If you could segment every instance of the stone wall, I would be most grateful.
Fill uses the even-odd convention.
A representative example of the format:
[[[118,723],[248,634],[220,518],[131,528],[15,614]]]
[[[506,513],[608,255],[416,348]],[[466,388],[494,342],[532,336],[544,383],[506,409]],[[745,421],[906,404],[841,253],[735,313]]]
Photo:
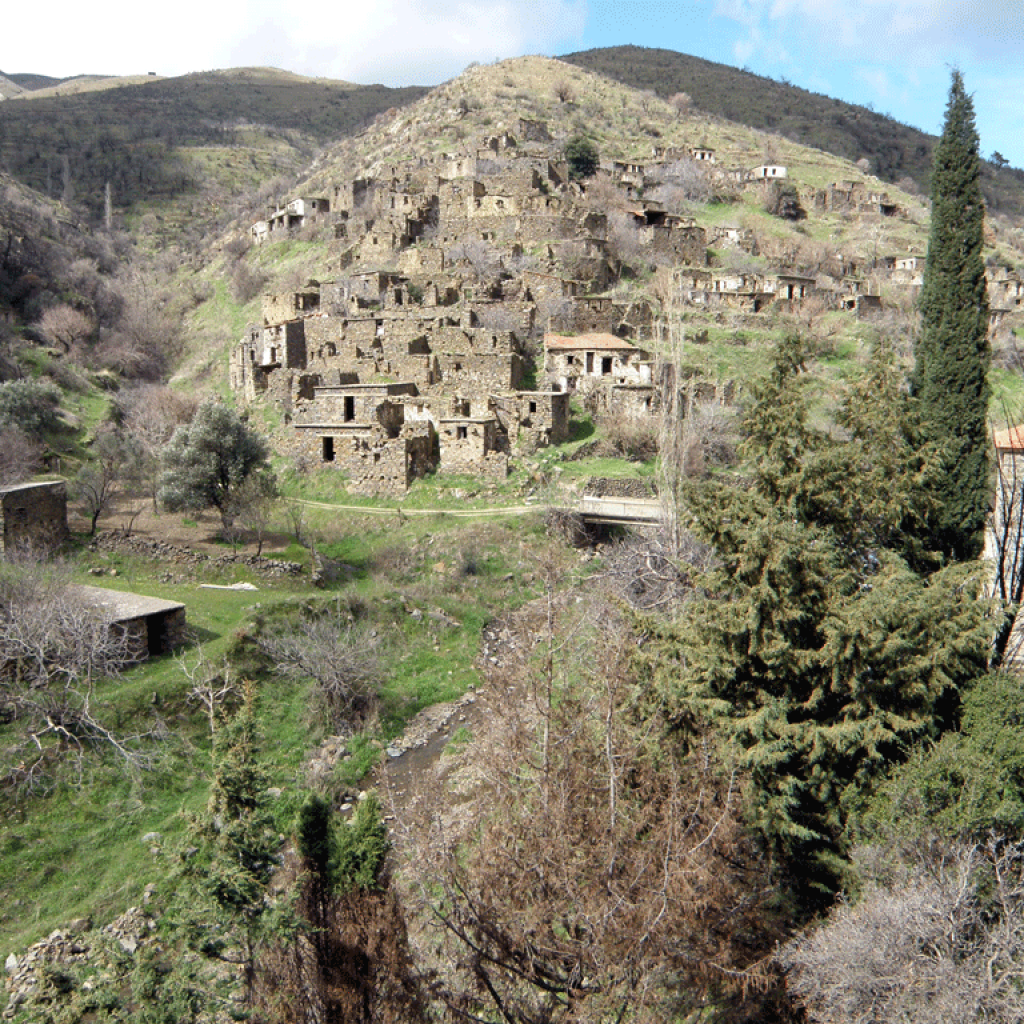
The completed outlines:
[[[329,463],[346,474],[348,489],[354,493],[399,496],[405,493],[413,479],[432,470],[436,464],[433,433],[429,423],[419,423],[405,427],[399,436],[391,437],[381,428],[365,429],[357,426],[350,430],[338,425],[296,427],[289,454],[303,457],[313,464]]]
[[[43,483],[29,483],[0,488],[0,554],[20,550],[51,552],[64,543],[69,534],[67,515],[67,484],[63,480]]]
[[[315,311],[320,305],[320,288],[308,288],[299,292],[272,294],[266,294],[262,297],[261,308],[263,324],[279,324],[296,319]]]
[[[514,394],[492,396],[491,403],[495,414],[513,449],[520,452],[529,454],[541,448],[566,442],[569,437],[569,394],[565,392],[537,391],[521,391]]]
[[[503,445],[503,437],[496,418],[466,418],[441,419],[438,424],[438,436],[440,460],[438,472],[468,474],[486,477],[490,479],[504,479],[508,472],[508,456]]]

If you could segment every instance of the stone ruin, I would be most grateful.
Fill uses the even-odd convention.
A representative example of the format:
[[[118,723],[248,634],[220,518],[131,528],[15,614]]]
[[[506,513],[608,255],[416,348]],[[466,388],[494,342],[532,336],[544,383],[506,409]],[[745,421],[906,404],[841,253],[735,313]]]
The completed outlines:
[[[605,294],[623,270],[607,214],[592,208],[540,122],[522,121],[517,130],[480,139],[463,153],[383,168],[328,189],[327,195],[297,197],[254,226],[252,237],[260,243],[314,221],[323,222],[333,250],[324,277],[295,292],[264,297],[261,322],[251,325],[230,356],[230,386],[246,400],[268,399],[282,408],[286,425],[280,449],[300,459],[343,469],[356,493],[401,495],[415,478],[428,473],[464,473],[501,480],[511,458],[569,438],[569,396],[579,390],[591,409],[642,417],[659,408],[651,358],[641,345],[654,329],[651,304]],[[671,267],[673,295],[678,304],[754,315],[773,308],[796,313],[811,299],[821,307],[871,316],[882,308],[877,290],[839,253],[844,278],[837,286],[791,269],[739,273],[709,268],[707,231],[693,221],[643,197],[679,159],[698,162],[705,173],[754,190],[788,177],[784,165],[725,168],[715,152],[702,145],[656,152],[653,160],[607,161],[602,172],[624,192],[629,249]],[[813,208],[890,217],[904,213],[886,195],[858,182],[840,182],[803,198]],[[716,228],[714,244],[754,252],[756,238],[740,229]],[[1001,326],[1020,302],[1019,282],[1004,278],[997,283],[1005,302],[993,315]],[[888,269],[875,261],[874,276],[907,274],[895,260]]]
[[[67,487],[64,480],[48,482],[23,483],[0,488],[0,555],[20,550],[45,554],[53,552],[67,539],[69,532],[67,514]]]

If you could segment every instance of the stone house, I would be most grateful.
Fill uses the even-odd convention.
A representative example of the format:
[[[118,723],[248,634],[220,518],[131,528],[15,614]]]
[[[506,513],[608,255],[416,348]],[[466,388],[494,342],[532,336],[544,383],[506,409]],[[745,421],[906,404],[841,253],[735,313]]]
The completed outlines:
[[[1009,268],[1000,267],[986,273],[989,301],[992,308],[1008,311],[1019,309],[1024,305],[1024,284],[1018,274]]]
[[[712,273],[705,279],[702,275],[694,278],[694,287],[682,287],[682,298],[692,305],[724,308],[754,313],[761,312],[775,300],[775,293],[762,275],[731,271]]]
[[[67,515],[67,488],[64,480],[47,482],[17,484],[0,488],[0,554],[21,551],[50,553],[62,545],[69,535]]]
[[[834,182],[826,188],[815,191],[811,200],[814,208],[820,212],[831,212],[865,214],[873,214],[886,217],[895,216],[900,212],[899,206],[890,199],[888,193],[869,189],[863,181],[848,181]]]
[[[618,384],[649,385],[651,381],[651,362],[649,354],[630,342],[609,334],[592,334],[569,336],[548,333],[544,335],[545,358],[544,371],[546,378],[557,390],[569,392],[578,390],[591,391],[598,387]]]
[[[507,394],[491,396],[491,404],[498,423],[510,440],[510,445],[514,450],[529,453],[551,445],[563,443],[569,439],[569,393],[562,391],[521,391]]]
[[[785,166],[770,164],[766,164],[751,169],[747,174],[747,179],[751,181],[765,181],[786,179],[787,175],[787,169]]]
[[[867,317],[882,311],[882,301],[880,295],[856,291],[849,291],[840,294],[838,298],[839,308],[854,313],[859,317]]]
[[[330,200],[325,197],[297,197],[272,213],[265,220],[257,221],[250,230],[250,235],[253,241],[258,244],[266,241],[275,234],[284,234],[302,227],[309,220],[315,217],[324,217],[330,213]]]
[[[636,161],[617,161],[612,162],[611,173],[614,181],[618,184],[638,188],[643,187],[646,169],[644,164]]]
[[[924,257],[912,255],[894,257],[892,261],[891,280],[895,283],[919,289],[923,284],[923,274],[926,261]]]
[[[492,415],[475,416],[461,416],[441,417],[438,421],[439,462],[438,471],[445,473],[464,473],[484,476],[493,479],[502,479],[508,475],[507,435],[501,430],[497,418]]]
[[[309,284],[303,291],[263,295],[261,302],[263,323],[267,325],[280,324],[309,315],[319,310],[321,298],[321,290],[319,285]]]
[[[288,455],[302,457],[315,464],[330,464],[347,473],[351,491],[366,494],[403,494],[414,479],[434,470],[437,463],[437,439],[429,420],[413,418],[406,420],[406,399],[413,399],[419,394],[413,383],[351,384],[340,385],[315,385],[307,399],[296,403],[290,436],[281,447]]]
[[[696,162],[709,163],[715,163],[715,150],[707,147],[692,147],[689,152],[690,158]]]
[[[986,529],[983,557],[991,567],[990,594],[1009,602],[1015,602],[1024,585],[1024,536],[1022,526],[1024,507],[1024,425],[1012,425],[993,434],[996,462],[996,487],[993,512]],[[1007,650],[1008,666],[1019,672],[1024,666],[1024,622],[1018,614]]]
[[[778,301],[797,302],[811,296],[816,290],[816,278],[797,275],[780,273],[767,278],[764,283],[764,290],[773,293]]]
[[[182,603],[92,586],[72,585],[68,589],[70,594],[98,613],[109,625],[111,629],[121,629],[127,633],[129,663],[139,662],[149,657],[171,651],[187,640],[186,606]]]
[[[516,130],[519,137],[523,142],[546,143],[552,142],[552,137],[546,122],[534,119],[519,117]]]

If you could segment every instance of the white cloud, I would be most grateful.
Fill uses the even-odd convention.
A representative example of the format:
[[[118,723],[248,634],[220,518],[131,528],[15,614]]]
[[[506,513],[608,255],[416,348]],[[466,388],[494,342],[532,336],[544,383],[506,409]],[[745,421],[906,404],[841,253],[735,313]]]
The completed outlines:
[[[153,71],[164,75],[248,65],[271,65],[306,74],[388,84],[432,84],[458,74],[470,62],[553,50],[580,40],[586,16],[586,0],[375,0],[345,4],[332,0],[309,0],[300,8],[285,9],[278,0],[181,0],[167,9],[155,28],[137,5],[123,0],[99,0],[91,4],[67,4],[52,32],[40,32],[37,11],[24,4],[5,14],[5,40],[18,42],[0,57],[0,70],[8,73],[33,71],[57,77],[82,73],[126,74]]]

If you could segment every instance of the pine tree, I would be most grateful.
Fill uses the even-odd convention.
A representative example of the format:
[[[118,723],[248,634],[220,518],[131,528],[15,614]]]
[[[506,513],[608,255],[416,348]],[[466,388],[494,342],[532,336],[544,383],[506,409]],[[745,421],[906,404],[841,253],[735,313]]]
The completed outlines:
[[[218,724],[213,737],[213,775],[208,809],[192,823],[190,834],[194,847],[184,866],[191,901],[182,916],[189,942],[204,955],[240,966],[244,972],[246,1001],[252,1003],[258,949],[267,943],[293,937],[295,926],[288,903],[271,899],[271,882],[280,862],[281,839],[274,825],[267,794],[268,778],[261,764],[254,692],[250,685],[246,690],[243,704],[234,714]]]
[[[934,460],[903,437],[904,400],[886,360],[879,360],[864,383],[851,387],[840,414],[850,438],[841,441],[809,424],[804,390],[803,352],[797,338],[782,343],[770,376],[754,390],[754,402],[744,423],[751,478],[747,487],[732,487],[713,480],[693,485],[685,496],[696,535],[714,548],[719,560],[675,624],[652,621],[643,654],[682,733],[711,724],[726,745],[726,759],[748,779],[749,813],[781,861],[792,869],[791,893],[806,910],[830,902],[841,883],[848,818],[893,763],[901,761],[914,744],[936,738],[955,723],[959,688],[984,672],[991,628],[978,593],[980,570],[976,563],[955,564],[924,574],[914,564],[929,562],[911,534],[918,529],[917,510],[931,507],[920,491]]]
[[[939,509],[930,522],[931,545],[958,561],[979,555],[985,522],[991,503],[987,417],[989,390],[987,374],[990,359],[986,281],[982,254],[984,210],[980,184],[981,163],[972,101],[964,89],[962,74],[954,69],[943,134],[936,149],[931,184],[932,212],[928,253],[920,304],[923,325],[917,348],[912,390],[920,401],[925,440],[942,445],[945,466],[936,493]]]

